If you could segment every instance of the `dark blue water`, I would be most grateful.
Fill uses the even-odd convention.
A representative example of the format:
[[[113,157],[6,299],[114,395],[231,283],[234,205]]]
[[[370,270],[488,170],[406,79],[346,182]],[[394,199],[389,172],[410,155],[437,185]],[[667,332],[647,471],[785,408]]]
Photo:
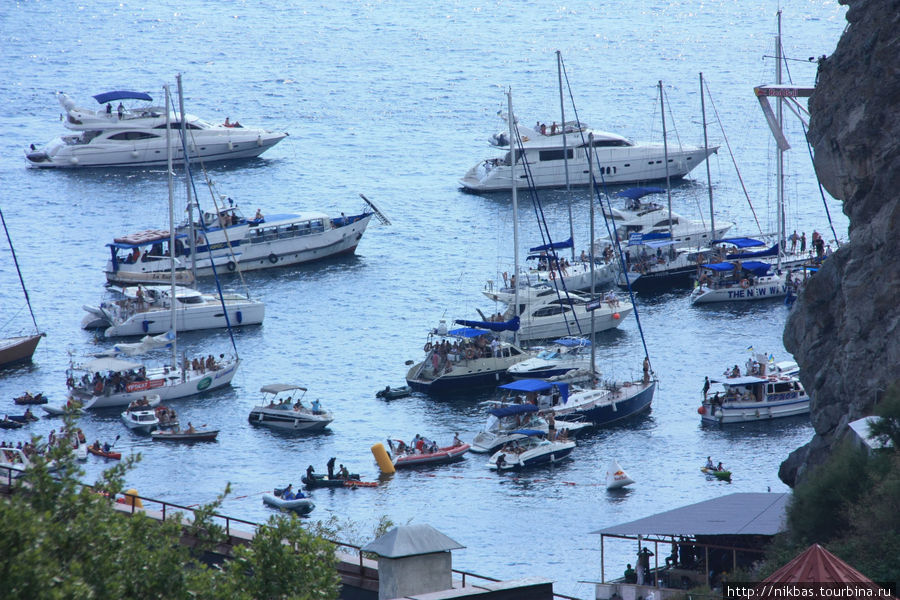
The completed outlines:
[[[492,154],[485,139],[504,126],[495,114],[506,107],[504,90],[511,86],[516,111],[526,123],[559,120],[554,51],[562,50],[580,118],[594,126],[652,142],[662,136],[656,85],[662,78],[670,108],[666,124],[684,143],[702,143],[698,73],[705,73],[724,134],[707,103],[711,142],[724,146],[710,162],[718,217],[741,223],[734,233],[755,234],[754,211],[765,231],[776,229],[771,137],[751,88],[772,81],[776,3],[592,2],[570,6],[539,2],[443,3],[179,3],[164,1],[148,3],[5,3],[0,6],[0,117],[0,201],[11,230],[39,323],[46,333],[32,365],[0,374],[0,412],[18,412],[11,399],[27,389],[62,399],[68,355],[108,347],[78,328],[83,304],[100,300],[107,243],[112,236],[166,223],[166,180],[162,171],[47,172],[26,170],[22,150],[30,143],[44,143],[62,131],[54,91],[64,91],[84,105],[99,91],[135,88],[161,97],[161,86],[183,72],[187,111],[215,120],[230,119],[290,132],[290,137],[258,160],[209,171],[218,189],[254,211],[326,210],[334,214],[359,210],[363,192],[394,222],[390,227],[371,226],[354,258],[246,277],[253,294],[268,303],[265,325],[235,333],[243,365],[230,390],[174,405],[185,420],[223,429],[217,444],[161,447],[127,432],[115,413],[90,415],[81,423],[89,438],[120,439],[115,447],[144,457],[127,479],[141,494],[187,504],[210,501],[230,481],[234,491],[223,510],[238,517],[261,521],[269,515],[258,493],[298,479],[309,463],[321,470],[330,455],[370,479],[378,475],[369,447],[389,437],[471,438],[484,420],[481,394],[439,401],[417,396],[387,403],[373,398],[377,388],[402,384],[408,359],[420,360],[426,332],[442,319],[465,318],[492,308],[478,291],[513,261],[509,195],[476,196],[460,192],[456,181],[473,163]],[[376,489],[315,491],[316,519],[337,516],[357,524],[353,541],[364,542],[382,514],[399,523],[429,523],[467,547],[454,553],[454,566],[501,578],[538,575],[556,579],[556,590],[585,595],[600,573],[599,538],[590,531],[729,492],[786,490],[776,477],[779,462],[814,433],[805,419],[722,430],[701,428],[697,408],[703,377],[746,360],[748,345],[786,359],[781,337],[787,309],[779,302],[691,308],[684,293],[639,300],[640,317],[660,384],[651,415],[583,438],[568,464],[519,476],[490,474],[479,455],[437,470],[399,473]],[[245,420],[262,384],[299,382],[337,414],[328,434],[297,438],[250,427]],[[844,26],[844,9],[829,0],[802,0],[785,6],[785,48],[795,82],[812,85],[816,68],[806,58],[831,52]],[[787,160],[788,230],[824,231],[824,212],[800,129],[791,119]],[[600,335],[598,344],[605,377],[638,376],[643,352],[635,320],[630,317],[619,330]],[[579,247],[586,246],[588,204],[585,192],[540,194],[555,237],[568,236],[567,204],[572,201]],[[7,247],[0,248],[0,330],[10,336],[27,317]],[[709,214],[704,167],[674,189],[673,208],[687,215]],[[615,457],[638,483],[622,494],[608,495],[602,484],[607,462]],[[226,334],[181,335],[180,348],[199,354],[228,351]],[[735,471],[733,484],[706,481],[697,469],[709,454]],[[524,205],[521,216],[521,248],[539,243],[533,212]],[[606,573],[618,575],[632,558],[630,545],[612,546]],[[847,230],[838,202],[828,201],[841,237]],[[726,138],[753,202],[749,207],[725,143]],[[45,418],[27,432],[46,435],[60,422]],[[88,480],[104,467],[93,459],[87,463]],[[6,440],[23,439],[26,433],[1,433]]]

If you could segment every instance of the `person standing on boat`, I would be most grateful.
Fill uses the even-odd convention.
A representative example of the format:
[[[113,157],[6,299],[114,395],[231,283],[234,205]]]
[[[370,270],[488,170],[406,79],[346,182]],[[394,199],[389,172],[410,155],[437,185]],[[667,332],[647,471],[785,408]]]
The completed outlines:
[[[313,481],[314,477],[314,468],[311,464],[307,467],[306,471],[307,483],[311,483]]]
[[[703,399],[705,400],[707,399],[707,395],[710,388],[710,382],[708,377],[709,376],[705,377],[705,381],[703,387]]]
[[[120,102],[117,108],[117,112],[119,120],[123,119],[125,109],[122,103]]]
[[[334,478],[334,467],[336,459],[335,457],[331,457],[327,463],[327,468],[328,476],[329,480]]]
[[[645,581],[649,581],[650,569],[650,557],[655,555],[645,545],[638,553],[638,567],[637,571],[638,581],[638,585],[643,585]]]
[[[111,115],[112,111],[111,103],[107,103],[106,106],[106,113],[107,115]]]
[[[650,365],[649,356],[645,356],[643,363],[643,383],[647,384],[650,380]]]

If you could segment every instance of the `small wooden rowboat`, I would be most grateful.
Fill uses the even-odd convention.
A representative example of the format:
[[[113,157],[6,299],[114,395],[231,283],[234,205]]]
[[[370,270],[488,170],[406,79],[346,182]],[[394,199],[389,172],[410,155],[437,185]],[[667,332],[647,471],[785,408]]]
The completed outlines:
[[[184,442],[209,441],[215,441],[220,430],[196,430],[192,431],[186,430],[171,430],[166,429],[154,431],[150,434],[153,440],[161,441]]]

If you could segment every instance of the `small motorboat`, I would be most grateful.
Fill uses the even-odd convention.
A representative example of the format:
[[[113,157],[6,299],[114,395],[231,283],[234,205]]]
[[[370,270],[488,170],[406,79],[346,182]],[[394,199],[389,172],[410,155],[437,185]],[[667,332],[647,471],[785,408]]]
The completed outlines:
[[[421,448],[410,447],[401,440],[387,440],[392,454],[392,461],[395,468],[402,468],[428,465],[445,464],[461,460],[470,448],[470,444],[462,443],[444,447],[429,446],[428,444],[420,444]]]
[[[303,515],[310,513],[315,508],[315,504],[308,498],[302,495],[300,491],[301,497],[294,496],[286,499],[284,496],[285,489],[275,488],[271,494],[267,493],[263,495],[263,502],[268,505],[284,510],[290,510]]]
[[[121,419],[129,429],[136,432],[148,434],[159,426],[159,419],[154,408],[133,410],[129,407],[127,410],[121,413]]]
[[[407,385],[399,387],[393,388],[390,386],[386,386],[383,390],[379,390],[375,395],[376,397],[386,399],[396,399],[408,396],[412,394],[412,389]]]
[[[30,408],[28,408],[23,415],[7,415],[6,418],[7,420],[17,422],[22,424],[26,424],[30,422],[36,421],[40,420],[31,412]]]
[[[24,394],[13,399],[16,405],[29,405],[46,404],[49,400],[40,392],[34,395],[27,391]]]
[[[514,432],[518,437],[491,456],[488,462],[488,468],[499,471],[523,468],[559,462],[567,458],[575,447],[575,442],[561,439],[550,441],[544,438],[544,433],[537,430],[521,429]]]
[[[312,474],[311,478],[304,475],[301,480],[307,489],[327,487],[331,488],[350,487],[376,487],[378,482],[373,482],[361,481],[359,474],[349,474],[349,477],[345,478],[336,477],[332,480],[326,475],[320,475]]]
[[[618,489],[634,483],[634,481],[624,470],[615,459],[612,460],[607,469],[606,478],[606,486],[608,490]]]
[[[0,420],[0,428],[5,429],[18,429],[24,426],[24,423],[16,420],[11,419],[7,416]]]
[[[220,430],[199,430],[189,426],[189,429],[161,429],[151,432],[151,436],[154,441],[188,442],[207,441],[215,441]]]
[[[731,481],[732,472],[730,470],[711,468],[705,466],[700,469],[705,475],[706,473],[708,479],[716,479],[729,482]]]
[[[322,410],[318,400],[313,400],[308,408],[302,400],[306,394],[307,388],[291,384],[271,384],[261,387],[266,403],[254,407],[249,414],[249,420],[250,424],[263,425],[284,430],[311,432],[323,430],[334,418],[331,412]]]

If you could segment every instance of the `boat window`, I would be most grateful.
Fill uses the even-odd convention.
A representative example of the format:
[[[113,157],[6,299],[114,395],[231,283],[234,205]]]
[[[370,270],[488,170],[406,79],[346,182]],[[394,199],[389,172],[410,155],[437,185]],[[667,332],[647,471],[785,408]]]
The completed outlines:
[[[201,296],[188,296],[186,297],[180,297],[176,299],[182,304],[202,304],[203,300]]]
[[[790,382],[786,382],[782,383],[781,382],[774,384],[774,389],[775,393],[782,393],[792,391],[792,386]]]
[[[663,220],[654,224],[653,227],[668,227],[670,223],[670,221],[668,220]],[[677,222],[673,220],[671,222],[674,226]]]
[[[109,140],[124,141],[128,141],[148,139],[158,138],[160,136],[156,134],[144,131],[125,131],[109,136]]]
[[[569,307],[557,306],[546,306],[534,311],[532,317],[541,317],[558,315],[571,310]]]
[[[181,130],[181,121],[170,121],[170,128],[172,129]],[[202,128],[192,123],[187,123],[185,128],[192,130],[198,130]],[[154,129],[165,129],[167,125],[161,124],[154,127]]]
[[[571,160],[574,158],[574,153],[573,149],[567,149],[564,155],[563,149],[557,150],[543,150],[539,152],[539,160],[542,161],[564,160],[565,157]]]

